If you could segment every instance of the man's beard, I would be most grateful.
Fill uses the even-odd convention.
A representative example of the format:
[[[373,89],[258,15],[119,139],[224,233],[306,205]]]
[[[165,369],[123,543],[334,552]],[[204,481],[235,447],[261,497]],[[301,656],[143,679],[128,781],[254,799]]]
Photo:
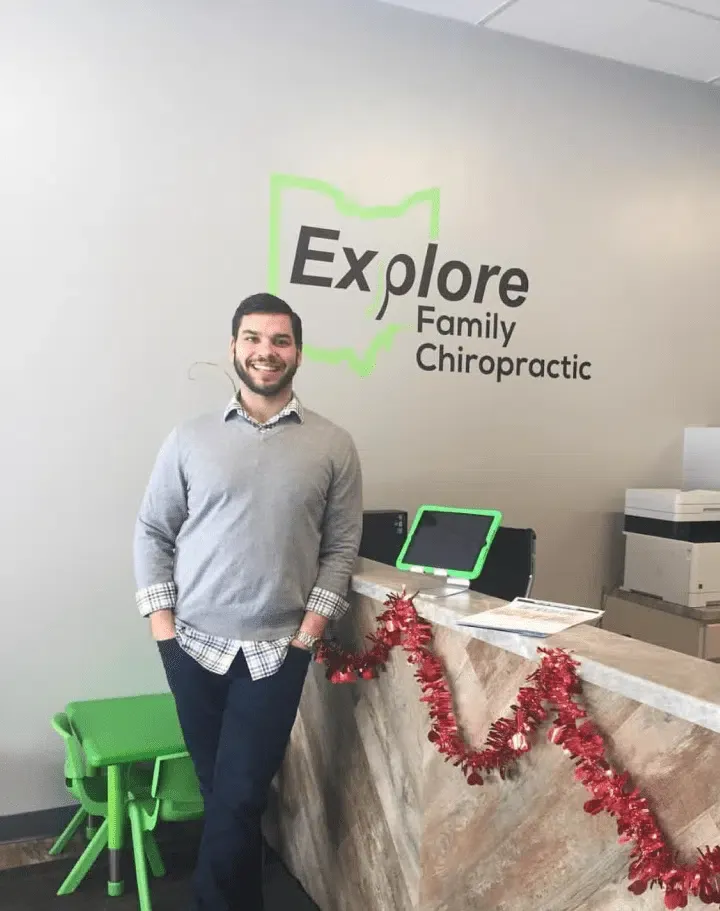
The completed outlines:
[[[286,368],[283,373],[277,381],[271,384],[259,384],[252,378],[241,364],[238,358],[234,357],[234,363],[235,371],[242,382],[252,393],[267,397],[272,397],[280,393],[290,385],[298,369],[297,363],[290,365],[282,365]],[[280,362],[271,362],[273,365]]]

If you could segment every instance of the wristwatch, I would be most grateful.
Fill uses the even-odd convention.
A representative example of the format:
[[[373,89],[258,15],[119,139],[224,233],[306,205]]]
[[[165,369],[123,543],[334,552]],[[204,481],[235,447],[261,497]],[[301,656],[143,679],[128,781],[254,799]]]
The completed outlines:
[[[312,635],[302,630],[298,630],[294,637],[299,642],[311,651],[315,651],[320,642],[320,637]]]

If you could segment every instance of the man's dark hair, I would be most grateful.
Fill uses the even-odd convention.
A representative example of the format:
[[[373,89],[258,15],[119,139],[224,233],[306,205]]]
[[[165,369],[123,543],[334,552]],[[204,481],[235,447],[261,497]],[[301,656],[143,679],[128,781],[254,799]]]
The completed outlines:
[[[294,341],[298,350],[302,350],[302,320],[285,301],[276,296],[269,293],[257,293],[246,298],[239,304],[232,319],[232,338],[236,339],[243,317],[253,313],[276,314],[282,314],[290,317]]]

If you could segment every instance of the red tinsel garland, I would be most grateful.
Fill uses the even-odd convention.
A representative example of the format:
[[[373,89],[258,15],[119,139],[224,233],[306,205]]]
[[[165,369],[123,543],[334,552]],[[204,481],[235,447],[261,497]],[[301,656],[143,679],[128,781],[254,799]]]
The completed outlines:
[[[555,717],[548,733],[548,740],[562,747],[564,752],[576,762],[575,777],[592,795],[583,808],[592,815],[605,811],[616,819],[620,843],[631,843],[630,891],[638,896],[655,884],[665,891],[665,906],[670,909],[686,907],[689,895],[697,896],[706,904],[720,904],[720,846],[706,847],[693,865],[683,865],[668,845],[657,820],[639,789],[632,786],[627,772],[619,772],[608,762],[604,739],[583,708],[574,698],[582,692],[576,669],[580,664],[561,649],[537,649],[543,656],[538,667],[527,680],[533,685],[522,687],[512,708],[512,718],[501,718],[492,724],[483,750],[472,749],[463,739],[453,710],[452,697],[441,663],[431,650],[432,625],[418,616],[412,600],[404,592],[388,596],[375,633],[369,636],[371,647],[358,655],[324,642],[318,650],[316,660],[326,665],[328,679],[335,684],[374,678],[387,662],[391,649],[401,647],[407,654],[423,693],[420,700],[428,704],[431,724],[428,736],[445,759],[460,767],[469,785],[483,785],[483,775],[496,769],[503,779],[507,768],[531,749],[531,737],[554,709]]]

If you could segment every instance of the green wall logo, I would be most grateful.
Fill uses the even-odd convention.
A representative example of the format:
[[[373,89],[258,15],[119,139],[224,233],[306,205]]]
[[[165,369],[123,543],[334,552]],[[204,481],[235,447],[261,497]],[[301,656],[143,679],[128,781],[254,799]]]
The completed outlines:
[[[392,352],[395,364],[399,339],[413,330],[422,338],[415,352],[415,367],[426,373],[478,374],[500,382],[511,377],[590,380],[592,363],[580,359],[577,354],[552,357],[511,356],[507,350],[515,335],[518,322],[515,316],[529,298],[530,282],[526,269],[484,263],[473,267],[458,258],[439,262],[440,188],[420,190],[391,205],[362,205],[349,198],[341,189],[325,181],[285,174],[271,175],[267,290],[293,300],[300,290],[311,294],[305,307],[298,307],[306,322],[307,311],[320,307],[320,298],[328,294],[333,306],[322,311],[341,338],[342,344],[319,344],[310,331],[304,345],[305,358],[331,365],[345,366],[362,377],[372,374],[384,353]],[[361,300],[364,342],[354,344],[345,334],[351,325],[343,306],[350,298],[356,311]],[[382,232],[386,242],[403,251],[381,254],[382,243],[373,234]],[[300,198],[311,210],[290,211],[290,200]],[[466,351],[467,342],[479,341],[482,350]],[[413,219],[411,236],[406,236],[409,217]],[[322,332],[324,324],[315,323],[316,332]],[[285,289],[288,284],[295,287],[295,295]]]

